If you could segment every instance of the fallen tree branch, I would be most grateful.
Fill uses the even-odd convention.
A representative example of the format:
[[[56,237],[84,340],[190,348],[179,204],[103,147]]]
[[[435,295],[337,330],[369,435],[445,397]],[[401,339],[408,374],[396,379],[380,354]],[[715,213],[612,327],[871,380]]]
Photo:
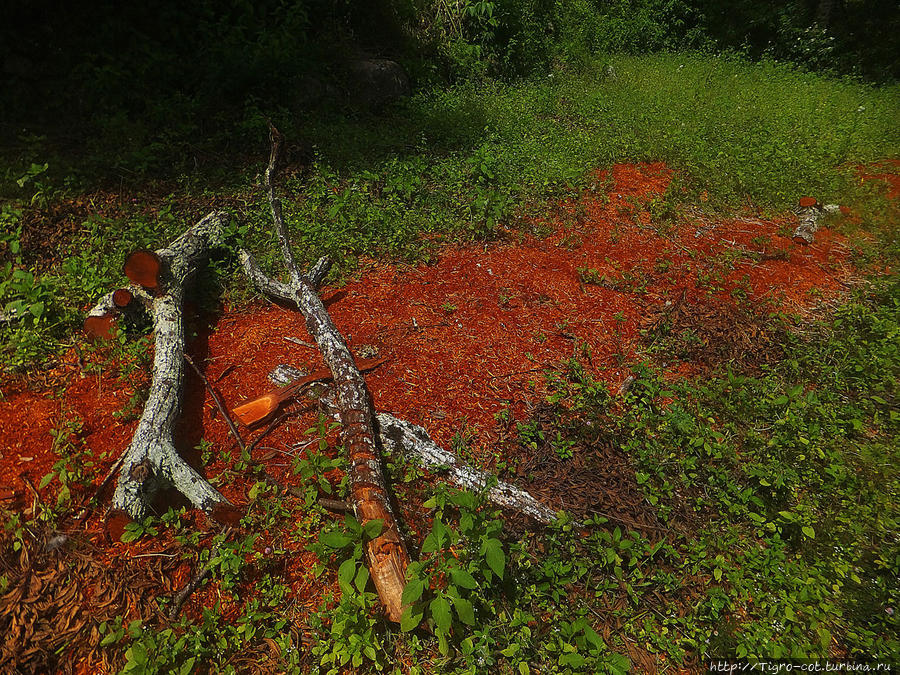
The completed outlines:
[[[74,526],[75,530],[80,527],[91,511],[91,504],[101,493],[121,466],[125,458],[125,453],[123,452],[110,468],[105,476],[89,498],[85,502],[83,507],[76,519]]]
[[[367,561],[371,576],[389,619],[398,622],[402,613],[402,592],[405,585],[409,557],[390,504],[375,440],[373,408],[364,380],[343,337],[336,327],[315,288],[327,272],[327,262],[320,260],[309,274],[303,274],[296,263],[283,219],[280,199],[275,196],[274,179],[282,144],[282,135],[271,126],[271,151],[265,175],[265,182],[276,233],[290,280],[287,284],[273,280],[263,273],[246,251],[241,251],[240,258],[248,275],[255,285],[266,294],[295,304],[305,318],[307,330],[321,351],[325,363],[333,375],[342,427],[342,439],[349,458],[348,476],[354,515],[363,525],[373,520],[381,520],[383,524],[380,535],[366,544]]]
[[[216,556],[219,554],[220,546],[217,546],[210,551],[209,559],[198,568],[194,575],[190,580],[174,597],[168,615],[170,621],[177,619],[183,605],[189,598],[202,584],[205,579],[212,570]],[[224,531],[224,541],[230,533],[231,529],[228,526]]]
[[[126,513],[131,519],[141,519],[147,514],[151,497],[163,486],[174,486],[196,507],[217,520],[229,524],[240,516],[232,505],[177,453],[173,440],[174,427],[180,413],[184,373],[184,351],[183,304],[185,283],[203,258],[221,242],[226,215],[215,211],[202,219],[165,248],[153,252],[161,265],[151,291],[133,284],[128,290],[146,309],[151,317],[155,333],[155,349],[151,387],[141,418],[132,440],[123,457],[122,465],[113,499],[113,510]],[[89,316],[101,316],[116,309],[112,292],[103,297],[91,311]]]
[[[492,474],[478,470],[461,463],[453,454],[434,443],[424,428],[386,413],[378,413],[379,438],[384,448],[390,452],[418,459],[428,469],[446,469],[448,479],[455,484],[466,489],[479,491],[485,488],[493,478]],[[518,511],[544,524],[548,524],[556,520],[556,513],[536,500],[531,494],[509,483],[500,481],[488,489],[486,496],[492,502],[502,507]]]
[[[493,475],[463,464],[450,452],[437,445],[430,437],[424,428],[386,413],[376,413],[377,435],[381,448],[392,454],[397,454],[420,461],[428,469],[447,469],[446,477],[457,486],[467,489],[480,491],[493,480]],[[517,511],[545,524],[552,522],[558,517],[555,512],[539,503],[530,493],[509,483],[500,481],[486,493],[487,498],[496,505]],[[333,401],[328,403],[328,398],[319,398],[320,402],[325,404],[330,413],[334,413]],[[292,367],[282,363],[270,373],[270,380],[275,372]]]
[[[791,238],[797,243],[806,245],[813,244],[815,234],[819,226],[819,222],[823,215],[832,215],[840,212],[840,206],[833,204],[822,206],[813,198],[805,197],[800,200],[800,203],[796,210],[799,216],[800,221]]]
[[[188,354],[184,354],[184,358],[204,384],[218,410],[225,420],[229,429],[237,444],[242,456],[247,455],[246,447],[240,434],[235,426],[227,409],[223,403],[218,393]]]

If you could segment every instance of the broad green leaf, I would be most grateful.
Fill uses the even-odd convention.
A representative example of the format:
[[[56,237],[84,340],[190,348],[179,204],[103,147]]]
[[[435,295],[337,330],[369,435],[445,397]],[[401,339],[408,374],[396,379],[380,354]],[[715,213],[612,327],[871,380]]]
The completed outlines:
[[[565,653],[559,657],[559,664],[569,666],[573,668],[581,668],[585,663],[585,659],[579,653]]]
[[[607,668],[611,671],[611,675],[624,675],[631,671],[631,663],[628,657],[622,654],[613,653],[607,657]]]
[[[462,622],[470,626],[475,624],[474,608],[472,604],[467,600],[463,598],[454,596],[452,599],[457,614]]]
[[[449,644],[446,635],[446,631],[438,630],[436,632],[439,642],[439,651],[442,656],[449,656]]]
[[[413,579],[408,582],[404,588],[401,601],[403,605],[407,605],[416,601],[422,596],[424,589],[424,582],[419,579]]]
[[[342,588],[349,585],[356,572],[356,559],[348,559],[343,562],[339,568],[338,573],[338,579]]]
[[[424,613],[423,609],[420,605],[414,604],[405,608],[401,617],[400,625],[401,631],[406,632],[413,630],[418,627],[421,623]]]
[[[438,629],[445,632],[449,631],[452,621],[450,604],[446,598],[440,596],[431,601],[430,606],[431,614]]]
[[[802,526],[802,533],[811,539],[815,538],[815,531],[813,527],[809,526]]]
[[[383,529],[384,523],[383,519],[374,519],[366,523],[363,528],[363,534],[368,539],[374,539],[380,535]]]
[[[359,566],[354,583],[357,589],[360,593],[364,592],[365,588],[370,576],[367,567],[363,564]]]
[[[126,658],[129,663],[142,666],[146,664],[148,659],[148,655],[144,646],[140,643],[136,641],[126,652]]]
[[[42,478],[39,484],[39,488],[41,489],[47,486],[53,479],[57,474],[54,472],[50,472]]]
[[[321,534],[319,538],[320,542],[327,546],[337,549],[343,548],[352,543],[353,539],[348,535],[342,532],[336,531],[332,531]]]
[[[485,540],[483,547],[486,562],[493,572],[501,579],[503,579],[505,564],[505,555],[501,543],[498,539],[490,538]]]
[[[346,528],[351,532],[358,535],[362,532],[362,527],[356,519],[351,514],[347,514],[344,519]]]
[[[440,544],[437,538],[433,532],[427,535],[424,541],[421,549],[421,553],[425,554],[434,552],[440,549]]]
[[[450,570],[450,573],[453,583],[463,588],[471,590],[477,588],[477,582],[471,574],[462,568],[456,567]]]
[[[607,646],[601,636],[589,625],[585,625],[583,628],[583,632],[585,636],[595,649],[603,649]]]

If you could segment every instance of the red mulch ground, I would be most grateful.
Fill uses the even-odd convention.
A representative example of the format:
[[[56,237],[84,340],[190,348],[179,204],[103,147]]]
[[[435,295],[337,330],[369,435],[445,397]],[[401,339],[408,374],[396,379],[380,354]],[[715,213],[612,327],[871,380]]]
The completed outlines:
[[[885,159],[865,166],[859,167],[859,175],[861,180],[875,180],[887,183],[887,196],[891,199],[895,199],[900,198],[900,159]]]
[[[609,194],[587,192],[580,200],[560,205],[558,223],[535,223],[535,232],[551,232],[546,237],[510,231],[495,244],[447,246],[434,264],[414,266],[364,261],[355,277],[340,288],[325,288],[323,295],[336,322],[354,350],[370,344],[389,360],[366,377],[377,407],[424,426],[437,442],[446,446],[458,432],[471,438],[472,460],[491,468],[498,425],[495,414],[507,408],[522,421],[542,398],[543,370],[590,346],[589,368],[615,390],[629,373],[623,365],[640,360],[647,343],[640,332],[667,317],[683,329],[718,323],[742,325],[749,338],[723,354],[735,359],[765,340],[766,312],[804,313],[843,294],[854,276],[847,239],[831,229],[820,230],[812,246],[796,246],[789,237],[796,220],[791,214],[772,220],[748,218],[712,222],[698,215],[670,225],[651,222],[646,203],[666,191],[672,175],[665,165],[615,165],[610,176],[598,171],[597,182],[613,180]],[[41,383],[22,379],[5,384],[0,405],[0,504],[26,510],[34,497],[24,478],[36,485],[56,461],[51,432],[64,419],[81,423],[71,442],[96,460],[97,483],[128,442],[137,422],[119,422],[114,416],[133,391],[111,374],[85,375],[74,354],[41,377]],[[189,345],[189,352],[232,406],[267,389],[267,374],[280,363],[313,369],[322,364],[315,350],[285,340],[286,336],[309,340],[300,316],[289,310],[261,303],[227,311]],[[203,438],[213,443],[214,459],[204,470],[209,477],[220,473],[236,451],[225,424],[199,380],[188,370],[184,413],[180,431],[182,448],[192,448]],[[309,416],[288,421],[269,435],[254,454],[268,457],[267,470],[286,485],[295,482],[284,455],[314,420]],[[152,539],[136,545],[108,544],[97,513],[85,525],[97,561],[115,566],[143,563],[134,556],[159,548]],[[322,583],[308,574],[313,558],[298,550],[289,557],[287,576],[302,606],[313,607],[322,595]],[[183,563],[166,571],[162,593],[170,593],[188,580],[191,569]],[[702,356],[666,365],[672,373],[693,373],[712,364]],[[227,498],[245,503],[249,480],[234,480],[221,489]],[[214,599],[214,586],[196,594],[185,611],[193,612]],[[712,349],[728,336],[714,331],[699,337]],[[54,485],[39,490],[42,500],[54,499]],[[148,610],[132,605],[130,615]],[[80,669],[94,668],[89,658]]]

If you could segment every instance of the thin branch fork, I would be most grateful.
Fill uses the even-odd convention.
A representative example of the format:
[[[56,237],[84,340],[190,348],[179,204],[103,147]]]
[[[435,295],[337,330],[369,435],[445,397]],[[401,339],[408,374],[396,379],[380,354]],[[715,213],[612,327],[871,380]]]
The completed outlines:
[[[370,573],[389,619],[396,622],[402,614],[402,592],[406,582],[406,572],[410,559],[391,507],[375,440],[374,415],[370,397],[363,378],[343,337],[335,325],[315,289],[327,271],[327,261],[320,260],[309,274],[302,274],[295,261],[282,215],[281,202],[275,195],[274,178],[283,141],[280,132],[271,125],[271,150],[265,178],[274,225],[290,280],[287,284],[270,279],[255,263],[249,253],[241,250],[240,258],[246,272],[257,288],[268,295],[295,304],[304,317],[307,329],[321,351],[326,366],[331,370],[336,390],[344,445],[347,451],[350,465],[348,472],[353,510],[356,518],[363,524],[376,519],[383,522],[381,534],[367,544],[367,556]]]

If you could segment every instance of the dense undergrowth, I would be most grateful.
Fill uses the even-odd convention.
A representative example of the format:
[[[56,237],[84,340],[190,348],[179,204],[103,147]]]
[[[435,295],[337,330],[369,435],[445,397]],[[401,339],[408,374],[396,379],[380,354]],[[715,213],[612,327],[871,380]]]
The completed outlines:
[[[881,255],[894,256],[897,242],[890,208],[878,184],[858,180],[858,164],[898,154],[900,105],[897,86],[875,87],[796,71],[788,66],[682,54],[611,58],[577,71],[563,70],[514,84],[470,83],[424,91],[381,115],[323,115],[297,120],[283,109],[273,116],[285,132],[312,152],[306,165],[296,162],[286,183],[286,213],[301,255],[309,261],[326,252],[348,268],[361,253],[422,260],[444,238],[492,238],[499,228],[529,226],[533,216],[547,215],[549,203],[585,188],[603,191],[592,170],[619,160],[665,160],[678,174],[678,181],[653,207],[654,215],[673,218],[682,204],[702,205],[705,210],[785,209],[804,193],[849,206],[861,214],[870,230],[881,232]],[[262,161],[215,188],[202,174],[185,173],[178,180],[119,195],[114,216],[98,216],[83,206],[94,197],[82,197],[36,153],[24,164],[6,163],[7,188],[20,196],[4,203],[0,254],[5,262],[0,297],[6,312],[22,318],[0,326],[0,350],[7,365],[20,368],[67,343],[84,304],[118,282],[121,262],[132,247],[155,247],[172,238],[212,203],[227,203],[236,217],[231,245],[242,239],[254,249],[274,253],[262,193],[255,180]],[[43,221],[71,208],[70,236],[47,247]],[[241,282],[228,262],[219,265],[220,277],[240,297]],[[262,151],[266,144],[260,111],[246,120]]]

